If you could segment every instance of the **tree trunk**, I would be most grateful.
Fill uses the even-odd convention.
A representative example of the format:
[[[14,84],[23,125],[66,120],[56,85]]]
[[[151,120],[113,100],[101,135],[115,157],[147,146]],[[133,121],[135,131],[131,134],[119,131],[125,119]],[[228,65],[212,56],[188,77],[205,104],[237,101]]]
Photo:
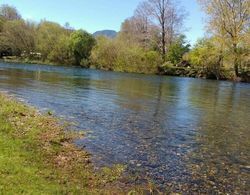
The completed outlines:
[[[239,70],[238,57],[237,48],[237,44],[233,44],[234,56],[234,69],[236,78],[239,77]]]
[[[166,50],[166,46],[165,33],[165,25],[163,22],[162,29],[162,58],[165,63]]]
[[[237,77],[239,77],[239,68],[237,60],[236,61],[234,65],[235,75]]]
[[[218,60],[218,64],[216,66],[216,76],[217,80],[220,80],[221,78],[221,69],[223,66],[224,60],[223,49],[220,49],[219,59]]]

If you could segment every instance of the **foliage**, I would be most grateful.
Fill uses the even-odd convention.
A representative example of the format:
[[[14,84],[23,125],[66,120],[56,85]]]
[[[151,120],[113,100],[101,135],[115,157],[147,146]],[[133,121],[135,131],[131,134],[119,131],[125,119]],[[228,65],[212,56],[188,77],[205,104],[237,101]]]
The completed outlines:
[[[37,24],[27,21],[22,20],[21,16],[15,8],[7,5],[2,5],[0,8],[0,56],[9,55],[13,55],[18,56],[28,61],[40,60],[41,63],[66,64],[70,65],[74,64],[79,65],[88,65],[91,51],[95,43],[95,39],[90,34],[83,30],[75,31],[68,24],[64,27],[56,23],[44,20]]]
[[[2,32],[3,28],[2,30],[5,20],[5,18],[4,17],[0,15],[0,32]]]
[[[35,46],[35,35],[32,26],[31,26],[26,22],[22,20],[9,20],[4,23],[1,38],[0,37],[2,47],[7,49],[9,48],[12,50],[13,54],[19,56],[23,53],[28,53],[34,50]]]
[[[48,56],[48,59],[50,62],[57,63],[65,65],[72,64],[74,63],[74,59],[72,55],[71,56],[70,45],[70,40],[69,36],[63,35],[62,34],[59,38],[58,42],[55,44],[53,49]]]
[[[102,69],[119,71],[130,72],[149,73],[153,73],[157,72],[157,68],[161,63],[161,58],[158,52],[154,51],[146,51],[142,48],[137,45],[138,44],[133,44],[129,42],[124,42],[121,38],[111,39],[113,40],[103,37],[99,37],[97,40],[97,44],[94,48],[92,52],[91,58],[92,62],[96,68],[100,68]]]
[[[243,36],[241,44],[240,60],[241,62],[241,68],[245,70],[250,70],[250,27],[248,30]]]
[[[245,33],[249,28],[250,22],[249,18],[250,18],[250,0],[219,0],[221,1],[215,0],[198,0],[206,14],[208,15],[208,31],[212,36],[221,37],[226,43],[223,47],[227,47],[231,54],[233,58],[233,62],[232,64],[235,70],[235,76],[238,77],[239,75],[239,70],[241,62],[241,57],[240,59],[241,51],[240,53],[241,48],[241,44]]]
[[[188,55],[187,59],[189,59],[192,65],[196,66],[205,67],[210,65],[210,64],[214,61],[210,59],[214,59],[214,53],[216,52],[212,52],[216,49],[215,48],[212,42],[208,39],[202,39],[198,41],[198,42],[192,50]]]
[[[23,20],[21,16],[14,6],[2,5],[0,8],[0,57],[11,55],[17,56],[16,60],[20,59],[26,62],[72,65],[80,65],[86,67],[117,71],[147,73],[161,73],[160,68],[167,64],[177,65],[191,63],[192,67],[201,68],[205,71],[212,72],[218,78],[222,69],[235,69],[235,75],[239,76],[241,72],[248,71],[250,62],[250,42],[249,17],[250,3],[246,0],[232,1],[234,0],[223,0],[219,1],[215,0],[198,0],[208,16],[208,22],[209,36],[198,42],[193,49],[189,52],[190,46],[186,41],[184,36],[180,34],[180,30],[183,24],[185,13],[177,3],[172,0],[167,1],[155,0],[144,0],[139,4],[132,17],[128,18],[122,23],[120,31],[115,38],[111,39],[107,37],[98,36],[96,39],[90,34],[83,30],[74,30],[67,22],[64,27],[57,23],[46,21],[35,23]]]
[[[118,58],[119,46],[118,44],[115,44],[115,41],[107,38],[103,36],[97,38],[97,43],[95,47],[93,49],[91,55],[91,60],[95,68],[109,70],[114,70],[114,68],[116,64],[116,59]]]
[[[221,69],[223,66],[223,55],[216,45],[215,39],[209,38],[211,39],[202,39],[198,41],[198,42],[189,54],[186,55],[185,58],[187,60],[194,66],[199,67],[204,69],[202,70],[206,70],[206,72],[214,74],[216,78],[220,78],[220,74]]]
[[[42,55],[42,59],[45,60],[47,59],[50,54],[54,49],[59,43],[62,35],[63,37],[66,33],[66,30],[58,24],[56,23],[45,21],[43,21],[38,25],[36,35],[37,33],[36,43],[37,47],[37,51],[41,53]]]
[[[89,56],[90,58],[91,51],[95,44],[95,40],[93,36],[85,31],[81,30],[79,30],[74,32],[73,32],[70,37],[70,49],[73,55],[75,60],[75,64],[78,65],[88,66],[89,65],[88,62]]]
[[[189,52],[190,48],[190,44],[187,44],[185,40],[185,36],[184,35],[180,35],[175,42],[169,46],[168,51],[166,56],[166,60],[172,62],[173,64],[177,64],[181,61],[184,54],[188,52]]]

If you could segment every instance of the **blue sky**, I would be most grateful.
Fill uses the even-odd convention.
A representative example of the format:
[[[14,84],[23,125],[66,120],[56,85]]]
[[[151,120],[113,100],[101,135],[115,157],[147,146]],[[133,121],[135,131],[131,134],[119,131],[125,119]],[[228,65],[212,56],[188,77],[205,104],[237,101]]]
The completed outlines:
[[[135,9],[141,0],[0,0],[0,4],[7,4],[15,6],[19,11],[23,17],[23,18],[32,20],[37,21],[44,19],[57,22],[63,25],[67,22],[76,29],[82,28],[92,33],[98,30],[110,29],[118,31],[122,22],[127,18],[133,15]],[[184,32],[192,45],[198,39],[196,38],[201,38],[204,34],[203,15],[196,1],[197,0],[179,0],[183,7],[189,12],[189,16],[186,18],[185,25],[188,30]]]

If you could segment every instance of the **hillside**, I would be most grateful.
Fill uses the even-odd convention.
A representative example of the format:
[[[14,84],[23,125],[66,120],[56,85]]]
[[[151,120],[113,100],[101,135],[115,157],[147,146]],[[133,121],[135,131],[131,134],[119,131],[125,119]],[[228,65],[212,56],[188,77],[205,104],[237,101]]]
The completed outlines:
[[[105,36],[111,38],[115,38],[117,36],[117,32],[113,30],[101,30],[103,31],[98,31],[92,34],[96,37],[99,36]]]

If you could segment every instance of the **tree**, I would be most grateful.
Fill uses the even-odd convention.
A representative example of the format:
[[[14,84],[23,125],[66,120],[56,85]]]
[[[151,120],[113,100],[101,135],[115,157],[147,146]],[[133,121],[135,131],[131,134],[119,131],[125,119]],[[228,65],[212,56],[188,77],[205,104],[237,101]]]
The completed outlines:
[[[116,65],[117,65],[116,62],[121,49],[122,48],[120,44],[118,44],[116,40],[110,39],[104,36],[101,36],[97,37],[97,43],[93,49],[91,53],[91,61],[96,68],[101,69],[110,70],[114,70]]]
[[[197,68],[201,68],[205,71],[206,75],[211,73],[218,79],[220,79],[221,75],[222,61],[220,52],[220,47],[218,47],[218,43],[216,38],[205,38],[200,40],[199,40],[192,50],[191,50],[185,58],[193,65],[191,66],[196,66]]]
[[[133,43],[133,44],[136,43],[142,47],[146,50],[150,49],[156,45],[155,42],[157,36],[159,32],[157,26],[152,23],[149,19],[149,17],[145,15],[141,10],[139,13],[138,7],[133,17],[130,18],[125,20],[125,21],[122,25],[121,30],[118,36],[126,41]]]
[[[5,21],[5,18],[2,16],[0,16],[0,33],[2,31],[3,25]]]
[[[46,60],[49,55],[54,49],[56,45],[57,45],[62,35],[63,37],[67,32],[63,27],[56,23],[52,22],[45,21],[41,21],[41,22],[38,26],[36,34],[37,35],[36,38],[37,49],[42,55],[42,59],[45,60]]]
[[[0,53],[2,57],[2,53],[5,53],[10,55],[12,52],[10,51],[14,49],[13,41],[9,36],[7,38],[6,31],[4,35],[3,32],[4,25],[7,21],[14,20],[21,20],[21,16],[18,12],[15,7],[10,6],[6,4],[0,6]],[[5,31],[7,27],[5,25]],[[10,48],[10,45],[12,45],[12,46]]]
[[[10,6],[6,4],[5,4],[1,6],[0,9],[0,16],[4,17],[7,20],[19,20],[23,18],[21,16],[15,7]]]
[[[48,56],[48,58],[47,59],[52,62],[61,64],[68,65],[73,64],[74,60],[72,55],[70,51],[70,37],[66,35],[61,35],[59,38],[58,42],[56,44],[53,49]]]
[[[93,65],[97,68],[108,70],[121,71],[129,72],[152,73],[157,72],[157,67],[162,63],[161,58],[158,52],[154,51],[145,51],[142,47],[138,46],[138,44],[130,42],[126,42],[118,37],[114,39],[109,39],[105,37],[98,37],[96,45],[92,51],[91,60]]]
[[[242,44],[242,51],[241,58],[242,64],[241,64],[243,69],[248,70],[250,70],[250,27],[246,33],[244,33]]]
[[[35,49],[35,35],[33,27],[29,23],[22,20],[14,20],[12,21],[8,21],[4,23],[0,41],[1,41],[1,47],[5,48],[6,49],[11,49],[14,55],[20,56],[22,54],[28,54]]]
[[[198,0],[202,7],[205,11],[209,17],[208,19],[210,32],[214,35],[220,35],[226,39],[227,39],[227,44],[231,50],[233,54],[234,58],[233,63],[234,64],[235,76],[238,77],[239,75],[239,64],[240,66],[239,50],[240,44],[244,35],[244,32],[249,28],[250,22],[250,0]]]
[[[90,34],[85,31],[81,30],[79,30],[74,32],[73,32],[70,37],[70,45],[71,51],[75,59],[75,64],[78,65],[84,65],[84,66],[88,65],[88,61],[91,54],[91,51],[95,44],[95,38]]]
[[[185,13],[184,11],[180,11],[180,8],[176,2],[172,0],[147,0],[143,5],[144,8],[149,16],[151,16],[151,21],[156,22],[159,27],[161,36],[161,44],[162,58],[165,59],[166,54],[167,50],[167,46],[171,44],[174,39],[174,38],[178,33],[182,26]]]
[[[184,54],[188,52],[189,52],[190,48],[190,44],[187,44],[185,40],[186,37],[183,35],[182,35],[178,37],[169,47],[166,59],[172,63],[174,64],[178,64],[181,60]]]
[[[136,29],[137,35],[141,45],[146,49],[151,47],[151,43],[154,36],[158,33],[158,29],[157,28],[150,19],[150,15],[148,15],[146,2],[141,2],[137,8],[134,13],[134,15],[131,20],[133,21],[132,24],[134,24],[134,29]]]

